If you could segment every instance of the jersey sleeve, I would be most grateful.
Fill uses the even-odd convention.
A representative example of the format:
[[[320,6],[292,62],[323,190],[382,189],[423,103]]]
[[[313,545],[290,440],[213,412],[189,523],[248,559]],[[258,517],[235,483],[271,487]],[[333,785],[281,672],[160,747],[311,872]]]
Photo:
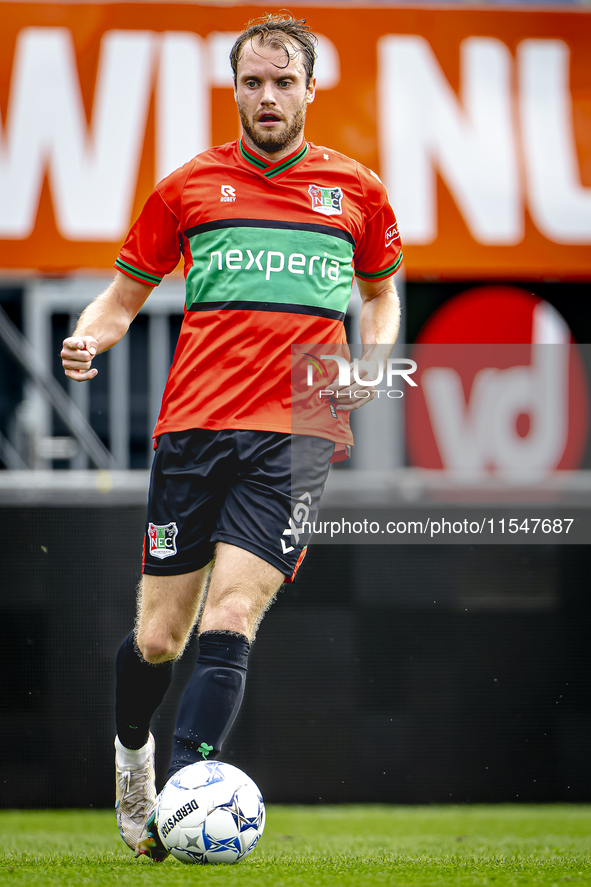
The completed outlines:
[[[150,196],[146,202],[139,217],[132,227],[115,263],[117,269],[128,276],[148,285],[157,286],[165,275],[171,272],[177,265],[181,255],[179,236],[179,220],[157,188]]]
[[[386,189],[376,175],[364,168],[359,172],[366,198],[367,218],[362,236],[357,246],[354,259],[355,273],[358,278],[370,281],[378,281],[393,275],[403,262],[402,249],[396,217],[388,199]]]

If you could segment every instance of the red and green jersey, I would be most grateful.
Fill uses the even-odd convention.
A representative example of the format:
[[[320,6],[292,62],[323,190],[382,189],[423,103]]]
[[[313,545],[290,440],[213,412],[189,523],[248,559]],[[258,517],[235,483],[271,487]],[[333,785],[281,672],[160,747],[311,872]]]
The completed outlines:
[[[291,347],[294,343],[342,345],[345,341],[344,322],[354,275],[366,280],[381,280],[395,273],[403,258],[395,218],[382,183],[373,173],[356,162],[332,150],[306,143],[290,156],[270,165],[240,141],[209,149],[159,183],[130,232],[115,264],[122,273],[150,285],[157,285],[183,256],[186,285],[186,301],[184,318],[154,435],[193,428],[263,430],[291,433]],[[338,411],[338,421],[306,428],[307,433],[351,444],[347,413]]]

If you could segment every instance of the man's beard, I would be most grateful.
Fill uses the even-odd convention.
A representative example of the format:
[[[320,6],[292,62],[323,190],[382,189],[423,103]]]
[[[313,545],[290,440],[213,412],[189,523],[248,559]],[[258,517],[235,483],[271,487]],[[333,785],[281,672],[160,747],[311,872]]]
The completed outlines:
[[[305,121],[307,103],[304,102],[289,125],[284,130],[277,132],[271,131],[259,134],[254,128],[239,103],[238,109],[241,122],[244,130],[256,148],[270,154],[278,153],[283,150],[296,140],[303,130]]]

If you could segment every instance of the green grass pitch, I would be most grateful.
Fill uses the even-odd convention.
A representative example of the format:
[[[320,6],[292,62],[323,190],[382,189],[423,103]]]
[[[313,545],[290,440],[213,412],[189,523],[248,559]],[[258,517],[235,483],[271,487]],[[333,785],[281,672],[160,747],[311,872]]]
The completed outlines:
[[[496,887],[562,887],[569,882],[591,886],[591,806],[578,805],[450,806],[409,807],[366,805],[305,807],[269,805],[265,834],[253,856],[235,866],[188,866],[171,859],[160,865],[134,858],[119,838],[112,811],[0,811],[0,885],[116,885],[120,887],[179,887],[194,884],[221,887],[232,884],[238,887],[375,887],[394,884],[403,887],[485,886]]]

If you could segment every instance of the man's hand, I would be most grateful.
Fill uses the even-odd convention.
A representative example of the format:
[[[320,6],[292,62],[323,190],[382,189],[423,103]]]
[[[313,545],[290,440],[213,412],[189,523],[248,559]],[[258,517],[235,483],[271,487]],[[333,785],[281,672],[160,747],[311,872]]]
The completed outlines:
[[[363,344],[363,356],[357,363],[357,379],[355,378],[354,365],[350,367],[350,386],[330,385],[336,393],[331,399],[337,410],[350,411],[357,409],[374,399],[379,384],[367,385],[362,384],[365,380],[374,381],[383,375],[386,363],[398,334],[400,319],[400,305],[393,276],[382,281],[375,282],[365,281],[358,278],[357,283],[362,302],[360,321],[361,340]]]
[[[360,384],[367,379],[372,381],[377,379],[379,370],[384,371],[385,358],[379,359],[359,360],[357,375],[361,382],[355,381],[354,364],[350,363],[350,372],[351,384],[346,386],[339,386],[336,382],[329,386],[336,392],[330,399],[335,406],[337,410],[350,411],[357,409],[374,399],[376,386]]]
[[[153,288],[117,272],[111,285],[88,306],[81,314],[76,329],[79,333],[65,339],[61,353],[62,361],[66,376],[76,381],[87,381],[98,375],[98,370],[91,368],[92,361],[98,352],[102,353],[117,344],[126,333],[132,321],[149,296]]]
[[[92,361],[97,352],[98,341],[91,336],[73,336],[65,339],[61,353],[62,363],[67,377],[76,381],[86,381],[92,379],[98,374],[98,370],[91,367]]]

